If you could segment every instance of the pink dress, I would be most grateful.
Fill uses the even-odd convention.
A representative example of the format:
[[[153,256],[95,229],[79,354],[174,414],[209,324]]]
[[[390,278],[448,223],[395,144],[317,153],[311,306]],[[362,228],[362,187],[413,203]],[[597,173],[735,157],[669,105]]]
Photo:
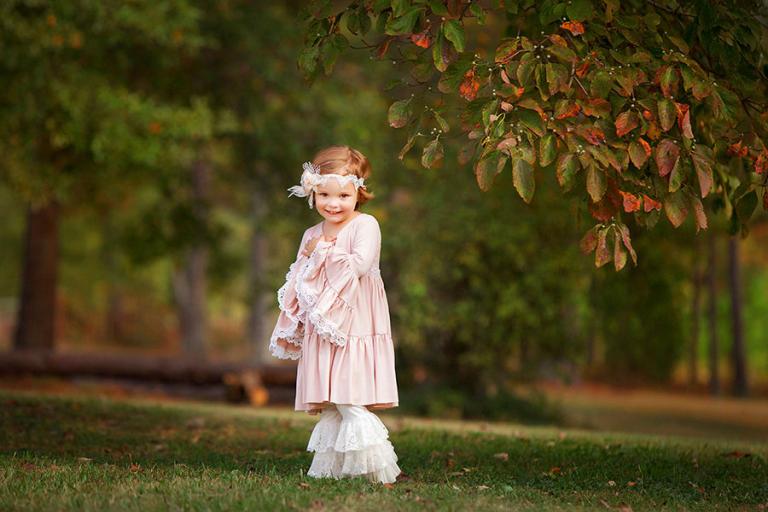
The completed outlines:
[[[319,241],[310,257],[301,254],[307,241],[322,235],[322,221],[304,232],[295,263],[291,265],[284,284],[277,293],[280,313],[270,341],[270,351],[274,357],[285,359],[298,359],[295,409],[307,411],[320,408],[329,403],[360,405],[372,408],[391,408],[399,404],[388,303],[379,268],[381,236],[378,220],[369,214],[359,213],[338,232],[335,242]]]

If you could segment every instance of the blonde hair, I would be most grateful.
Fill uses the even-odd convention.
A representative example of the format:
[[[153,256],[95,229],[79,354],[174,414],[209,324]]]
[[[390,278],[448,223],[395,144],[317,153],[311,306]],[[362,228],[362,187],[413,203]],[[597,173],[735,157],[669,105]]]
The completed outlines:
[[[367,158],[359,151],[348,146],[332,146],[320,150],[315,156],[312,161],[315,166],[320,168],[320,174],[329,174],[354,175],[360,178],[368,179],[372,172],[370,164]],[[360,187],[357,191],[357,202],[355,210],[376,196],[369,191],[367,182],[364,188]]]

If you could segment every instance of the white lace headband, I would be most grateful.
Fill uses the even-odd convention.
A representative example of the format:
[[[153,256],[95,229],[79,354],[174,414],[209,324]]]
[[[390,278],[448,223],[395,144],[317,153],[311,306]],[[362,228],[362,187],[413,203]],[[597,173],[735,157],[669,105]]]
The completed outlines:
[[[290,192],[289,196],[308,197],[309,209],[313,208],[313,196],[312,192],[316,190],[317,186],[323,185],[330,179],[336,179],[340,186],[343,187],[349,183],[353,183],[356,191],[361,187],[366,188],[364,184],[364,178],[360,178],[354,175],[324,174],[320,174],[320,168],[314,165],[310,162],[306,162],[302,165],[304,170],[301,176],[300,184],[286,189]]]

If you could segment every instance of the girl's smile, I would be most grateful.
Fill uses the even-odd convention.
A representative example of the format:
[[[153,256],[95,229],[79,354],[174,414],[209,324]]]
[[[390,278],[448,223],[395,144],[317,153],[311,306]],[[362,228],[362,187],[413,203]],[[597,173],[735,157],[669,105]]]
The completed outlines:
[[[337,180],[331,179],[324,184],[317,187],[315,194],[315,204],[318,211],[326,220],[330,224],[339,225],[344,223],[354,217],[355,207],[357,203],[357,192],[353,183],[347,183],[344,187],[340,186]]]

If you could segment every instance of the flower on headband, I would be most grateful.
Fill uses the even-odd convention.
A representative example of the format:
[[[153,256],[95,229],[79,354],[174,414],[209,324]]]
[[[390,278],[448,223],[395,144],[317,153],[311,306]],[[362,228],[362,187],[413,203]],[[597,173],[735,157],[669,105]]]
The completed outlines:
[[[309,209],[313,208],[313,197],[312,192],[316,190],[317,186],[323,185],[330,179],[336,179],[340,186],[344,186],[350,182],[354,184],[356,190],[361,187],[366,188],[364,184],[364,178],[360,178],[354,175],[324,174],[320,174],[320,168],[309,162],[303,164],[303,172],[300,179],[300,185],[293,186],[287,189],[290,192],[289,197],[294,195],[298,197],[308,197]]]

